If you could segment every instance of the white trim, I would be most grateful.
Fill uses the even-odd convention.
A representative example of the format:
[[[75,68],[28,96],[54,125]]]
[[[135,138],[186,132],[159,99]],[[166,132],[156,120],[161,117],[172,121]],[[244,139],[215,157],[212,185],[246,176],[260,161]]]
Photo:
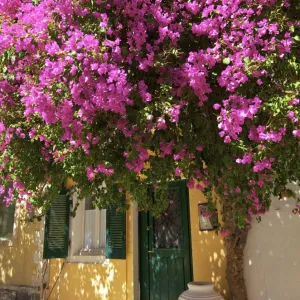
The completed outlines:
[[[80,256],[101,256],[105,255],[105,248],[99,248],[95,249],[84,249],[80,250],[79,255]]]
[[[68,256],[66,260],[69,263],[83,263],[100,264],[109,264],[109,260],[108,258],[107,260],[105,255],[89,256],[81,255],[83,256],[77,255],[73,255],[75,256]]]

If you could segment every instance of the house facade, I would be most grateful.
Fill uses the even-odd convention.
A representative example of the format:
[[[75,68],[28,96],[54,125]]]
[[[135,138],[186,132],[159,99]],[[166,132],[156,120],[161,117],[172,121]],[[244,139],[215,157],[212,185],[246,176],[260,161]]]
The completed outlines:
[[[76,195],[69,197],[63,192],[58,197],[44,221],[31,224],[19,222],[14,223],[17,233],[14,242],[0,245],[1,281],[0,291],[20,291],[26,287],[29,300],[38,294],[41,299],[60,299],[64,300],[83,299],[140,299],[144,300],[157,299],[175,300],[186,288],[186,284],[191,281],[212,281],[220,292],[225,295],[227,288],[225,278],[225,252],[222,238],[211,231],[199,231],[198,203],[205,203],[206,199],[200,191],[187,188],[184,181],[170,183],[168,195],[169,207],[159,220],[146,213],[139,212],[133,203],[125,214],[112,207],[107,210],[96,210],[92,204],[93,198],[84,199],[74,218],[69,217],[71,206],[76,205],[77,199]],[[21,217],[14,215],[15,221]]]
[[[161,219],[155,220],[148,214],[138,212],[133,203],[126,214],[121,214],[112,208],[108,211],[99,211],[91,206],[91,199],[85,199],[79,207],[75,218],[69,218],[69,205],[75,205],[77,201],[76,195],[70,200],[62,193],[45,220],[33,223],[26,222],[26,214],[21,204],[7,208],[1,204],[0,211],[0,300],[16,300],[59,299],[63,300],[92,299],[135,299],[150,300],[154,299],[175,300],[189,281],[212,281],[217,289],[226,297],[227,287],[225,279],[225,252],[222,238],[210,230],[199,230],[199,204],[205,203],[206,199],[200,191],[193,189],[187,189],[183,181],[170,183],[168,198],[170,204],[166,213]],[[270,211],[260,223],[253,221],[252,227],[244,253],[244,268],[249,300],[300,300],[299,285],[300,281],[299,236],[300,216],[292,213],[295,201],[287,198],[280,200],[274,198]],[[300,191],[298,186],[291,186],[299,196]],[[202,223],[202,229],[208,224]]]

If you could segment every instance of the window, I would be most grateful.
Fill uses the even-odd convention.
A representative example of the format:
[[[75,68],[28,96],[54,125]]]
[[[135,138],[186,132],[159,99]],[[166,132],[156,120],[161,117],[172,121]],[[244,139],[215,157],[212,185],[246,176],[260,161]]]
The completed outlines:
[[[118,207],[113,205],[109,206],[106,210],[100,210],[93,206],[94,199],[89,197],[82,201],[78,207],[75,218],[69,218],[70,214],[70,205],[74,207],[78,201],[77,195],[75,193],[70,198],[67,190],[62,190],[59,194],[46,214],[45,223],[44,249],[43,254],[44,259],[61,258],[67,258],[69,262],[94,263],[100,263],[105,261],[105,259],[126,259],[126,213],[118,211]],[[122,196],[125,202],[125,192]]]
[[[93,205],[94,197],[88,197],[82,201],[77,210],[75,218],[71,218],[70,229],[70,241],[71,239],[69,256],[71,260],[78,260],[78,256],[105,256],[106,236],[106,210],[104,209],[100,210]],[[73,195],[72,200],[74,206],[77,201],[77,195]]]
[[[13,204],[8,207],[1,201],[0,202],[0,240],[10,240],[13,238],[14,224],[15,204]]]

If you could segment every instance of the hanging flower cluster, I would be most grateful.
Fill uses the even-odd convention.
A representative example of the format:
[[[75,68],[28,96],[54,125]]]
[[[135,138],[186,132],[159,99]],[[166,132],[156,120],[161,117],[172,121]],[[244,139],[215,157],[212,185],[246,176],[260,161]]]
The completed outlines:
[[[297,18],[299,3],[270,0],[154,0],[98,0],[94,1],[60,0],[8,0],[0,3],[0,121],[1,181],[0,192],[7,204],[16,198],[30,206],[47,207],[51,198],[60,187],[59,182],[68,177],[76,181],[81,189],[101,195],[99,205],[106,205],[114,197],[97,187],[105,180],[108,189],[115,184],[131,193],[142,209],[161,210],[165,204],[152,204],[145,195],[149,184],[158,183],[158,190],[164,190],[169,179],[188,178],[188,186],[209,193],[214,188],[222,199],[242,203],[237,212],[239,225],[245,224],[254,215],[264,213],[268,208],[270,195],[278,186],[282,187],[289,180],[299,180],[299,121],[299,25]],[[285,166],[285,170],[278,176],[278,171]]]

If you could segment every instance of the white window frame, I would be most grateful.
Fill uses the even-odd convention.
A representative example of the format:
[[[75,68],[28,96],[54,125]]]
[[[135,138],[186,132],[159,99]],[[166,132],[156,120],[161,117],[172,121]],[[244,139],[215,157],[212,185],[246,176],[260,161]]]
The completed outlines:
[[[85,199],[83,199],[78,207],[76,212],[76,216],[70,218],[70,232],[69,237],[70,241],[69,250],[69,254],[67,260],[68,262],[81,263],[103,263],[107,262],[105,254],[105,247],[94,249],[87,250],[83,248],[84,246],[84,228],[85,224],[84,220],[85,212]],[[106,210],[101,211],[96,207],[96,223],[95,225],[97,229],[95,233],[99,239],[98,243],[100,243],[100,237],[102,237],[102,244],[106,234]],[[78,201],[78,196],[75,192],[70,199],[74,207]],[[102,218],[100,219],[100,213]]]

